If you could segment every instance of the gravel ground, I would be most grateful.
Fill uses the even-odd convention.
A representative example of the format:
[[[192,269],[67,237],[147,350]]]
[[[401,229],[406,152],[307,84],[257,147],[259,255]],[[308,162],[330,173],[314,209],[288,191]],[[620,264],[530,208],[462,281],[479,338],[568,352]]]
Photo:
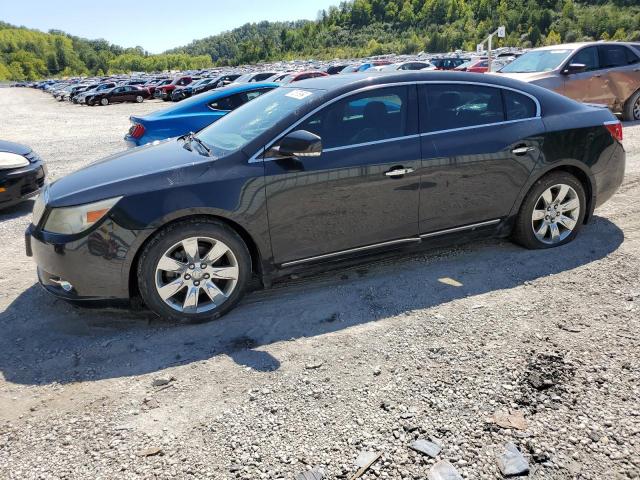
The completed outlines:
[[[49,297],[36,284],[33,262],[24,256],[23,231],[29,221],[30,203],[0,214],[0,232],[5,252],[0,261],[0,479],[91,479],[137,478],[288,479],[313,467],[328,479],[351,478],[361,453],[382,454],[361,478],[426,479],[435,462],[469,479],[502,478],[497,461],[511,441],[528,463],[530,479],[627,479],[640,475],[640,124],[625,126],[628,167],[624,185],[573,244],[550,251],[526,251],[508,242],[490,241],[347,269],[251,294],[229,316],[209,325],[179,327],[157,322],[147,314],[75,308]],[[30,144],[47,160],[53,179],[123,148],[129,113],[151,111],[164,105],[158,102],[90,108],[57,103],[49,96],[32,89],[0,89],[1,138]],[[431,440],[425,447],[434,458],[409,448],[415,439]],[[511,464],[523,459],[512,453]]]

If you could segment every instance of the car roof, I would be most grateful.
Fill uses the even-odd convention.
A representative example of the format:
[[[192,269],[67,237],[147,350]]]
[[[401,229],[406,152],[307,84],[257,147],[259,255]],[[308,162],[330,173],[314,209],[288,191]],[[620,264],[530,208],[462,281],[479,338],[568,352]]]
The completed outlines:
[[[625,45],[627,46],[632,45],[632,42],[601,41],[600,41],[593,41],[589,42],[578,42],[562,44],[547,46],[540,47],[533,50],[565,50],[563,49],[575,50],[585,46],[610,45]]]
[[[208,91],[191,98],[198,98],[207,101],[210,99],[214,99],[219,97],[262,88],[275,88],[280,87],[280,83],[266,82],[254,82],[252,83],[234,84]]]
[[[382,85],[394,83],[439,81],[492,83],[498,85],[513,87],[514,81],[504,82],[502,78],[489,78],[483,74],[473,74],[465,72],[437,71],[421,71],[409,71],[387,72],[368,71],[346,75],[337,75],[326,77],[319,77],[300,81],[288,88],[305,88],[323,90],[331,90],[338,89],[353,90],[371,85]],[[525,90],[528,84],[520,81],[515,81],[520,89]]]

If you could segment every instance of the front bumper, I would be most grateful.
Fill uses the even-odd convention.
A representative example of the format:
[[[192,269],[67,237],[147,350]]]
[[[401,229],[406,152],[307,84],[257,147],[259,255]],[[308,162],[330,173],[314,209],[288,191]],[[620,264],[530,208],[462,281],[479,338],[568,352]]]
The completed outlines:
[[[38,229],[32,224],[25,231],[26,254],[33,257],[37,265],[39,281],[46,290],[56,296],[71,301],[94,300],[125,300],[129,298],[129,269],[133,255],[129,255],[132,244],[137,240],[138,232],[124,229],[109,218],[84,236],[70,240],[68,236],[51,234]]]
[[[45,182],[47,173],[45,165],[42,161],[37,161],[26,167],[10,170],[0,171],[0,209],[14,205],[32,197],[38,194]]]

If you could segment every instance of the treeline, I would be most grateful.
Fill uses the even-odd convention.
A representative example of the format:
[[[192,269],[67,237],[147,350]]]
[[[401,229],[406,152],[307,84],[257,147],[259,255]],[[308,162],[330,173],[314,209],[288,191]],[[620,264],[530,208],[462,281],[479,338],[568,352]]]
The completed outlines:
[[[154,71],[195,69],[209,67],[212,63],[210,55],[196,56],[184,53],[176,53],[156,55],[150,55],[140,47],[126,49],[109,43],[105,40],[89,40],[69,35],[61,31],[51,30],[47,33],[13,26],[0,21],[0,80],[33,80],[54,76],[99,75],[137,71],[149,72]]]
[[[292,59],[301,57],[328,58],[348,58],[390,53],[446,52],[458,49],[475,50],[475,46],[499,25],[506,25],[508,35],[499,45],[530,47],[583,40],[615,39],[620,40],[640,40],[640,8],[638,0],[586,0],[578,3],[573,0],[352,0],[320,12],[316,21],[247,24],[231,31],[199,40],[172,51],[198,55],[210,55],[215,63],[233,65],[257,62],[261,60]]]
[[[637,0],[452,0],[352,0],[319,12],[317,21],[265,22],[247,24],[228,32],[198,40],[160,55],[150,55],[140,47],[125,49],[103,40],[88,40],[54,30],[45,33],[0,22],[0,79],[22,80],[46,77],[143,71],[181,70],[203,68],[213,65],[237,65],[273,60],[288,60],[302,57],[322,59],[360,57],[390,53],[447,52],[459,49],[470,50],[499,25],[506,25],[507,37],[498,41],[498,45],[530,47],[576,41],[608,39],[640,41],[640,6]]]

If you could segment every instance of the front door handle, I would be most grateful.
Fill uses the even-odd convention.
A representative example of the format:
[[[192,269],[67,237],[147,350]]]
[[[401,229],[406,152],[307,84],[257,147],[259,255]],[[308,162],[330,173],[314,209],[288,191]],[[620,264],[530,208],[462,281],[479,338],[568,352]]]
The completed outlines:
[[[512,151],[513,154],[518,155],[523,155],[536,149],[532,146],[520,146],[515,148]]]
[[[408,168],[398,167],[400,168],[395,168],[389,171],[385,172],[385,175],[390,177],[394,177],[401,176],[414,172],[414,168]]]

